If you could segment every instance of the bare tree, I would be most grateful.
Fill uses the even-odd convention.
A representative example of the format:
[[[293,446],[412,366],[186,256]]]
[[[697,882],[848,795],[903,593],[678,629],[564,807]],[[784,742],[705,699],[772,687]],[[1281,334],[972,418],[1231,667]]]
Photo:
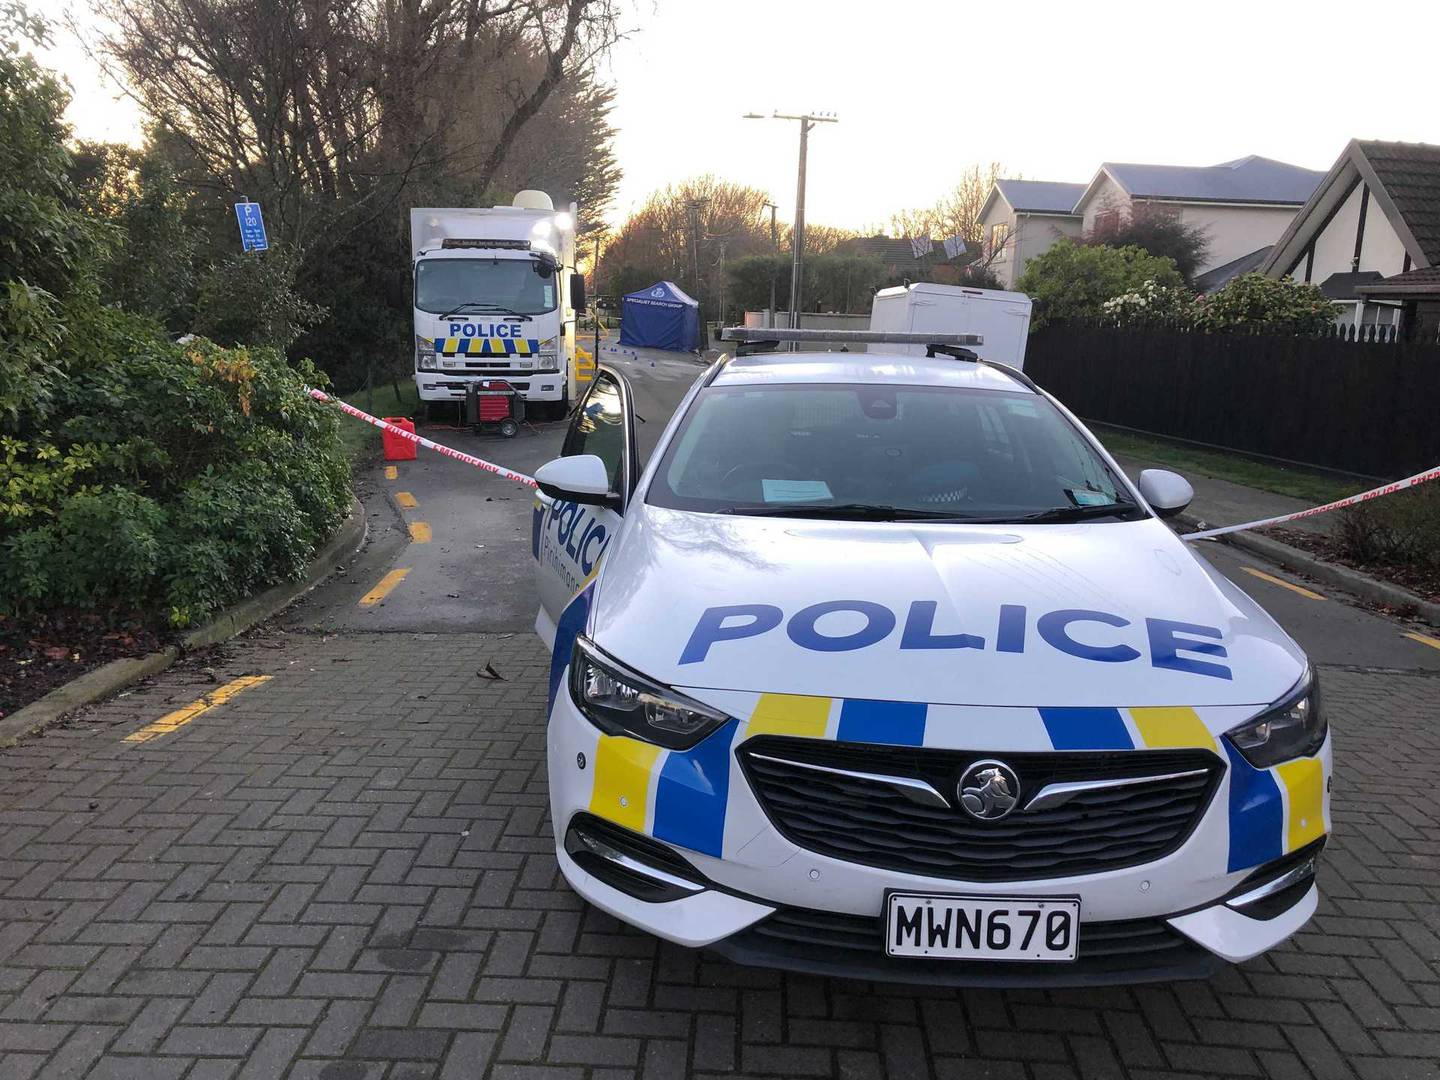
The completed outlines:
[[[190,179],[224,193],[266,197],[274,231],[291,242],[329,241],[389,213],[405,188],[463,169],[479,190],[494,182],[516,140],[568,74],[582,70],[616,38],[616,0],[93,0],[115,27],[104,48],[123,70],[146,110],[183,140],[206,175]],[[455,75],[487,81],[488,93],[467,95],[468,106],[494,120],[473,130],[473,140],[458,139],[453,90]]]
[[[987,248],[980,213],[996,180],[1004,174],[1004,168],[998,161],[985,165],[974,165],[964,173],[954,187],[930,207],[899,211],[891,217],[890,228],[892,235],[900,237],[930,237],[938,241],[956,236],[963,240],[969,253],[987,261],[992,257]]]
[[[612,239],[602,257],[601,273],[607,288],[624,288],[635,284],[621,270],[626,267],[675,280],[704,295],[718,291],[718,247],[712,248],[723,237],[728,260],[771,251],[768,218],[761,213],[770,198],[766,192],[707,175],[674,184],[652,194],[643,206],[628,219]]]

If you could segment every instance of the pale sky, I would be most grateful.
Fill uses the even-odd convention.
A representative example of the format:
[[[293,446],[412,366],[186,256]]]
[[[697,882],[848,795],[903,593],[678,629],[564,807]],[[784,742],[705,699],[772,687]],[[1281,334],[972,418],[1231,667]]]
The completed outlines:
[[[818,126],[810,140],[807,221],[857,228],[885,222],[894,210],[932,203],[968,165],[996,160],[1028,178],[1088,182],[1101,160],[1206,166],[1253,153],[1317,169],[1328,169],[1350,137],[1440,143],[1440,93],[1433,78],[1440,35],[1440,1],[1393,0],[1365,5],[1334,0],[1093,0],[1089,3],[1015,0],[985,4],[951,0],[631,0],[625,21],[632,30],[601,70],[618,87],[616,151],[625,174],[616,205],[617,218],[638,206],[652,189],[705,172],[770,191],[786,220],[793,213],[798,130],[795,122],[742,120],[741,113],[834,111],[840,123]],[[49,59],[66,70],[78,93],[69,118],[82,138],[125,138],[138,132],[139,114],[98,76],[75,45],[64,42]],[[59,9],[63,0],[41,1],[39,10]]]

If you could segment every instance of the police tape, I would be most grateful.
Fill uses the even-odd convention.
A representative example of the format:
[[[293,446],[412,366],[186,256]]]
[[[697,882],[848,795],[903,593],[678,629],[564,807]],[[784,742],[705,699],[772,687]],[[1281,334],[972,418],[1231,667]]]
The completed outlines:
[[[308,393],[315,401],[334,404],[344,413],[378,428],[459,461],[533,488],[537,486],[536,481],[531,477],[438,443],[367,413],[339,399],[312,388],[307,388]]]
[[[1180,537],[1185,540],[1207,539],[1240,531],[1267,527],[1313,516],[1357,504],[1426,483],[1440,478],[1440,467],[1436,467],[1395,482],[1378,487],[1362,493],[1304,510],[1274,517],[1185,534]]]
[[[1267,527],[1313,516],[1354,505],[1435,480],[1440,480],[1440,465],[1406,478],[1356,495],[1293,513],[1181,535],[1184,540],[1206,539],[1241,531]],[[309,395],[317,401],[334,404],[347,414],[378,428],[459,461],[533,488],[537,486],[534,478],[441,444],[369,414],[339,399],[312,388],[306,388]]]

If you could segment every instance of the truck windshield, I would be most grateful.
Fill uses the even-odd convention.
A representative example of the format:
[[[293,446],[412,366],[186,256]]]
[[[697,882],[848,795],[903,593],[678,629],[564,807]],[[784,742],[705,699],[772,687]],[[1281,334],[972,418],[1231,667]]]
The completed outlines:
[[[544,277],[539,271],[547,265],[529,257],[523,258],[453,259],[425,259],[417,262],[415,279],[415,306],[423,311],[443,315],[465,305],[488,305],[509,310],[514,313],[532,315],[550,312],[556,308],[556,276],[552,269]]]
[[[740,385],[702,389],[671,441],[646,496],[648,503],[679,509],[724,514],[878,520],[938,519],[992,523],[1135,519],[1144,515],[1111,469],[1049,401],[1029,392],[877,384]]]

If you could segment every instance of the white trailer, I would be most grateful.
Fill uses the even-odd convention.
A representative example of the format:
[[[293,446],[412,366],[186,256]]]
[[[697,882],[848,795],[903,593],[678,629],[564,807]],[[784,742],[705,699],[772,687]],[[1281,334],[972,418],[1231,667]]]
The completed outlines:
[[[873,298],[869,330],[888,333],[906,332],[912,333],[977,334],[984,340],[974,349],[983,358],[1022,369],[1030,324],[1032,301],[1023,293],[926,283],[880,289]],[[924,346],[895,346],[896,351],[923,356]]]
[[[502,377],[518,390],[527,403],[548,403],[559,414],[578,396],[576,357],[576,312],[585,310],[584,279],[575,269],[576,206],[557,212],[546,193],[530,190],[518,192],[511,205],[486,208],[412,208],[411,225],[415,380],[422,402],[464,401],[469,384]]]

